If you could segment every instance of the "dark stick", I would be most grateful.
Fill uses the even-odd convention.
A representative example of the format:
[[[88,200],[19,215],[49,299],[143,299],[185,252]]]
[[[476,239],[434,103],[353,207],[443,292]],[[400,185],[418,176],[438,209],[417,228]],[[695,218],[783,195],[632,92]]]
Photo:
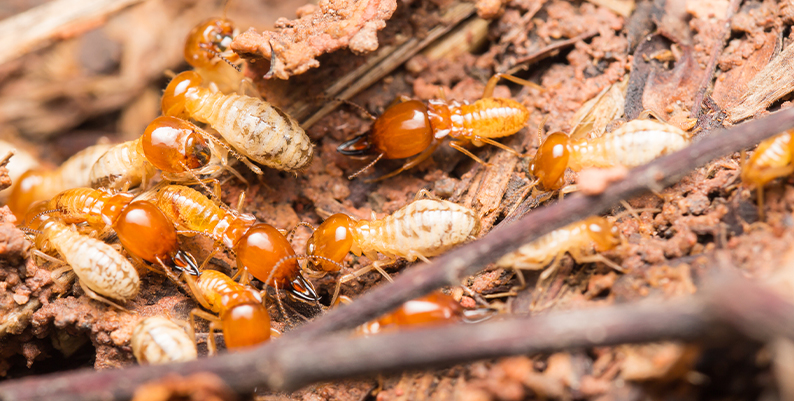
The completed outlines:
[[[548,56],[550,54],[561,49],[575,44],[580,41],[589,39],[597,35],[598,31],[590,31],[569,39],[564,40],[554,43],[535,52],[522,57],[516,60],[510,69],[522,64],[530,64]]]
[[[738,10],[742,0],[732,0],[726,15],[725,21],[721,35],[718,41],[713,47],[711,56],[706,67],[706,73],[698,91],[693,100],[694,107],[691,111],[690,118],[699,118],[705,95],[712,82],[716,68],[717,60],[731,34],[731,21],[733,16]]]
[[[278,341],[273,346],[261,347],[249,352],[223,355],[182,364],[137,367],[99,372],[87,370],[12,381],[0,385],[0,399],[9,400],[45,399],[49,401],[66,400],[129,400],[140,385],[161,379],[168,374],[189,375],[200,371],[218,375],[233,391],[249,394],[255,387],[279,390],[294,390],[314,382],[433,366],[445,366],[461,362],[506,356],[629,343],[640,343],[669,340],[720,339],[733,332],[729,327],[762,341],[783,336],[794,338],[794,306],[769,291],[743,279],[729,278],[716,283],[711,291],[666,302],[649,301],[584,310],[558,313],[471,325],[453,325],[439,328],[383,334],[368,338],[353,338],[343,333],[308,343],[286,338]]]
[[[587,196],[576,194],[557,203],[540,209],[513,223],[500,225],[483,238],[454,250],[436,259],[433,263],[415,267],[397,277],[393,283],[376,288],[360,297],[356,302],[337,309],[297,330],[293,335],[306,339],[317,337],[336,331],[355,327],[392,309],[404,302],[424,295],[440,287],[458,285],[465,278],[480,271],[500,257],[553,230],[593,215],[605,212],[622,200],[631,198],[650,190],[658,191],[676,182],[692,170],[714,159],[748,148],[773,135],[794,127],[794,109],[786,109],[764,118],[730,128],[716,131],[701,140],[682,150],[658,159],[644,166],[632,169],[624,180],[616,182],[599,196]]]

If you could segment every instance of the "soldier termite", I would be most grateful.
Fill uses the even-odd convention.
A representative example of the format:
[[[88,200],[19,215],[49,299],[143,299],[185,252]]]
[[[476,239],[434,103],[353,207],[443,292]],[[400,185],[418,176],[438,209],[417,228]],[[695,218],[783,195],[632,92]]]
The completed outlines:
[[[87,295],[96,300],[120,307],[106,298],[125,302],[135,297],[139,288],[139,277],[137,271],[130,262],[111,246],[97,239],[79,233],[71,226],[56,218],[41,213],[47,207],[44,202],[30,210],[28,214],[30,218],[26,219],[30,225],[27,229],[36,234],[35,239],[36,249],[46,256],[46,252],[53,250],[57,251],[65,260],[68,266],[74,271]]]
[[[741,174],[742,181],[748,184],[755,186],[757,193],[757,198],[759,215],[762,220],[764,219],[764,186],[771,181],[779,177],[790,175],[794,170],[794,140],[792,140],[792,134],[794,131],[790,130],[763,141],[760,143],[748,161],[743,164]]]
[[[254,216],[235,212],[218,206],[205,196],[195,190],[183,186],[170,185],[160,188],[153,196],[153,200],[178,228],[194,233],[200,233],[212,238],[235,252],[238,267],[243,283],[247,282],[248,272],[271,287],[285,289],[290,296],[305,302],[315,302],[319,299],[313,287],[302,275],[297,261],[291,260],[276,268],[276,263],[287,257],[294,256],[295,252],[283,234],[269,224],[257,223]]]
[[[660,156],[679,150],[689,145],[691,139],[689,134],[672,125],[651,120],[632,120],[614,131],[593,139],[572,140],[564,133],[554,133],[548,136],[540,146],[532,163],[531,170],[545,190],[559,190],[564,184],[564,171],[569,167],[576,172],[585,168],[622,166],[630,168],[645,164]]]
[[[125,249],[133,256],[162,267],[167,272],[166,266],[175,267],[180,270],[185,270],[198,275],[198,267],[192,255],[180,249],[176,232],[170,220],[151,202],[144,200],[133,201],[133,195],[122,192],[114,194],[106,190],[98,190],[87,188],[77,188],[62,192],[54,197],[47,205],[48,212],[68,223],[80,223],[85,222],[97,228],[112,227]]]
[[[266,308],[262,305],[262,300],[258,292],[246,286],[239,284],[221,272],[210,270],[204,270],[197,279],[185,276],[193,294],[199,303],[205,308],[219,315],[218,317],[198,309],[191,310],[191,328],[195,327],[194,315],[211,321],[209,334],[210,352],[214,353],[216,349],[214,331],[220,328],[223,333],[226,347],[230,349],[249,347],[267,341],[271,336],[270,316]]]
[[[382,219],[356,220],[345,214],[335,214],[326,219],[313,233],[307,244],[307,254],[321,256],[340,263],[349,251],[359,256],[363,254],[373,261],[371,265],[351,274],[342,276],[338,282],[334,298],[338,295],[340,285],[360,276],[374,268],[387,278],[390,278],[381,267],[393,262],[397,256],[412,261],[419,259],[429,262],[427,258],[439,255],[456,246],[472,238],[479,230],[479,219],[474,211],[451,202],[437,199],[420,199],[411,203]],[[321,261],[315,263],[323,272],[335,272],[339,270],[338,264]],[[389,257],[384,261],[378,261],[378,252]]]
[[[523,85],[537,87],[537,85],[519,78],[504,74],[497,74],[488,81],[481,99],[472,104],[464,104],[444,99],[432,99],[426,105],[419,101],[406,99],[388,108],[381,116],[377,118],[368,132],[344,143],[337,148],[340,153],[351,156],[376,155],[376,159],[361,170],[350,176],[351,179],[360,174],[381,159],[399,159],[410,158],[400,169],[378,178],[380,180],[394,176],[417,165],[429,157],[445,137],[450,136],[453,140],[451,146],[482,164],[487,164],[464,147],[467,142],[480,147],[487,143],[520,156],[518,152],[494,140],[514,134],[524,127],[529,117],[529,111],[520,103],[511,99],[492,97],[493,91],[499,79],[504,78]]]
[[[229,46],[238,32],[232,21],[225,18],[214,17],[203,21],[194,27],[188,35],[184,49],[185,60],[208,82],[216,86],[223,93],[237,92],[245,78],[240,69],[235,65],[239,60],[239,56],[230,50]]]
[[[281,171],[295,172],[309,165],[313,154],[313,144],[298,123],[278,108],[258,98],[234,94],[225,94],[201,87],[202,77],[194,71],[187,71],[178,75],[170,82],[163,95],[161,104],[163,114],[194,119],[210,125],[235,149],[244,156],[256,162]],[[261,170],[249,161],[242,159],[256,174],[261,174]]]
[[[139,364],[162,364],[188,361],[197,359],[197,353],[194,341],[179,325],[164,317],[154,316],[140,320],[133,330],[130,341],[134,356]]]
[[[90,172],[93,165],[112,145],[104,144],[99,144],[87,148],[75,154],[54,170],[50,171],[35,169],[29,170],[20,176],[18,180],[14,182],[7,204],[20,222],[30,206],[37,201],[48,200],[60,192],[70,188],[90,186]]]

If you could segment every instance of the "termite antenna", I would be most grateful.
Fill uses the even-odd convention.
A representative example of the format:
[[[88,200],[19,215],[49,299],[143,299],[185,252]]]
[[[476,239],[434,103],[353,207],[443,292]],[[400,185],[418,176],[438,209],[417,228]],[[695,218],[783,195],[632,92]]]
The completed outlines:
[[[49,210],[43,211],[34,216],[27,224],[29,225],[41,217],[45,215],[58,212],[59,213],[66,213],[64,210],[60,209],[51,209],[53,210]]]
[[[237,65],[233,63],[220,53],[212,49],[206,48],[204,50],[210,53],[224,61],[238,72],[242,72],[242,68]]]
[[[179,163],[191,176],[209,195],[212,200],[216,203],[220,205],[224,208],[228,208],[227,207],[218,196],[218,194],[206,185],[206,183],[198,177],[198,175],[183,162],[179,160]]]
[[[287,238],[288,242],[291,242],[297,229],[302,226],[305,227],[309,228],[312,232],[316,230],[314,226],[307,222],[302,221],[298,223],[293,227],[293,228],[288,231]]]
[[[27,233],[39,235],[43,234],[43,232],[39,230],[32,229],[24,226],[18,226],[17,228]]]
[[[349,100],[335,97],[330,97],[323,95],[319,95],[315,98],[318,100],[322,100],[339,102],[347,105],[357,110],[365,117],[371,120],[375,120],[378,119],[362,106],[356,103]]]
[[[348,177],[349,180],[352,180],[374,165],[381,159],[384,157],[384,153],[380,153],[374,160],[364,167],[358,171]]]

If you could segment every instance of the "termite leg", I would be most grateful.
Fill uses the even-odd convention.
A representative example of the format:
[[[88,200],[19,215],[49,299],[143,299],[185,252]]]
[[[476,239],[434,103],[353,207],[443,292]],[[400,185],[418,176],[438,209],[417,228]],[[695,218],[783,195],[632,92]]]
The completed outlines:
[[[34,255],[39,257],[45,260],[58,265],[63,265],[67,263],[64,261],[49,255],[37,249],[33,250]]]
[[[487,167],[491,167],[491,164],[484,161],[463,147],[464,142],[453,141],[449,143],[451,147],[463,153],[473,159],[477,162]]]
[[[196,344],[197,345],[197,340],[195,336],[195,328],[196,326],[195,317],[199,317],[210,322],[208,334],[208,345],[209,355],[214,355],[217,351],[217,345],[215,340],[214,331],[218,329],[217,326],[219,318],[205,311],[198,309],[193,309],[189,314],[191,329],[191,336]]]
[[[472,137],[472,141],[477,141],[485,143],[492,145],[509,152],[519,157],[527,157],[530,155],[521,153],[510,147],[503,144],[492,139],[483,137],[478,135]]]
[[[594,263],[600,262],[619,272],[623,273],[625,270],[621,266],[605,257],[599,254],[589,255],[583,255],[580,251],[576,250],[572,250],[570,253],[573,258],[577,264]]]
[[[509,74],[497,73],[489,79],[485,87],[482,98],[488,98],[492,97],[494,89],[500,78],[504,78],[505,79],[521,85],[529,87],[534,88],[541,91],[545,91],[545,89],[539,85],[523,79],[514,76]]]
[[[334,295],[331,301],[331,305],[334,305],[341,289],[341,285],[354,279],[356,279],[374,269],[390,282],[394,282],[393,281],[389,274],[383,270],[382,266],[385,266],[395,262],[396,258],[390,258],[382,261],[379,260],[374,262],[368,266],[362,268],[352,273],[346,274],[340,277],[335,288]]]
[[[641,111],[637,118],[640,119],[649,119],[649,117],[652,117],[657,120],[664,123],[667,123],[667,120],[665,118],[655,111],[650,109],[643,109],[645,110]]]
[[[87,296],[92,299],[101,303],[103,303],[116,308],[122,311],[130,313],[137,314],[137,312],[133,311],[129,311],[129,310],[110,300],[98,294],[92,290],[86,285],[81,281],[80,282],[81,287]]]
[[[195,278],[189,275],[183,273],[183,278],[189,289],[189,295],[198,303],[205,309],[211,309],[211,308],[208,302],[201,292],[198,289],[196,285]]]
[[[559,190],[559,200],[563,200],[565,195],[571,193],[575,192],[579,190],[578,185],[574,184],[570,184],[572,185],[567,185],[563,187]]]
[[[414,167],[422,162],[431,156],[433,152],[439,146],[441,142],[434,139],[434,142],[423,151],[417,155],[410,159],[402,166],[398,169],[390,173],[372,180],[368,180],[365,182],[369,183],[376,182],[395,176],[404,171]]]

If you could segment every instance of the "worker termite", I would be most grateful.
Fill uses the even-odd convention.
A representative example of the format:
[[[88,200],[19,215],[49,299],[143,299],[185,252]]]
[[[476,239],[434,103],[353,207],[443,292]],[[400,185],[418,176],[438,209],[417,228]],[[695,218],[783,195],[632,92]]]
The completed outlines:
[[[147,127],[143,135],[137,139],[114,146],[98,159],[90,170],[91,187],[125,191],[140,185],[144,187],[153,176],[156,169],[162,170],[164,178],[173,181],[185,181],[195,179],[200,175],[213,173],[219,170],[215,162],[211,164],[212,157],[218,153],[208,141],[214,138],[193,124],[175,117],[161,116],[152,121]],[[225,164],[225,156],[218,156],[220,163]]]
[[[192,255],[180,249],[176,231],[170,220],[151,202],[144,200],[133,201],[133,195],[122,192],[114,194],[106,190],[98,190],[87,188],[77,188],[62,192],[51,199],[47,206],[48,211],[68,224],[85,222],[97,228],[110,227],[114,230],[120,242],[131,255],[151,263],[157,264],[167,271],[166,266],[173,266],[181,270],[185,270],[198,275],[198,267]]]
[[[404,165],[395,171],[378,178],[380,180],[394,176],[417,165],[429,157],[440,144],[443,139],[448,136],[452,138],[451,146],[482,164],[487,164],[462,146],[469,142],[477,146],[482,146],[487,143],[520,156],[518,152],[494,140],[514,134],[524,127],[529,117],[529,111],[520,103],[511,99],[492,97],[493,91],[499,79],[504,78],[523,85],[537,87],[537,85],[519,78],[504,74],[496,74],[488,81],[481,99],[471,104],[464,104],[444,99],[432,99],[426,105],[419,101],[405,99],[387,109],[381,116],[376,119],[369,131],[340,145],[337,151],[349,156],[377,155],[374,161],[348,178],[352,178],[360,174],[381,159],[402,159],[411,157]]]
[[[569,167],[576,172],[585,168],[622,166],[630,168],[645,164],[660,156],[679,150],[689,145],[691,139],[689,134],[674,126],[664,123],[651,120],[633,120],[623,125],[614,131],[593,139],[572,140],[564,133],[554,133],[548,136],[538,149],[531,166],[532,173],[546,190],[560,189],[564,184],[564,171]]]
[[[239,56],[230,50],[229,46],[238,32],[232,21],[224,18],[211,18],[201,22],[192,29],[188,35],[184,49],[184,58],[194,69],[198,73],[208,82],[215,85],[220,92],[227,93],[237,92],[245,78],[238,67],[233,64],[239,61]]]
[[[766,184],[779,177],[787,176],[794,172],[794,141],[792,137],[794,130],[790,130],[763,141],[759,144],[753,154],[747,162],[743,164],[741,174],[742,181],[756,187],[759,216],[763,221],[764,217],[764,194],[763,189]]]
[[[351,274],[343,276],[339,279],[334,298],[338,293],[341,285],[373,269],[377,270],[388,279],[389,277],[381,267],[393,262],[399,256],[411,261],[418,259],[429,262],[427,258],[439,255],[455,246],[472,238],[479,230],[479,219],[474,211],[451,202],[437,199],[420,199],[411,203],[382,219],[357,220],[345,214],[336,214],[329,217],[314,231],[307,244],[307,254],[325,257],[337,263],[323,261],[315,262],[323,272],[339,272],[339,264],[350,251],[359,256],[363,254],[373,261],[371,265]],[[387,255],[388,259],[383,261],[378,260],[377,252]]]
[[[35,208],[31,208],[26,219],[31,224],[27,229],[36,234],[35,239],[36,248],[44,257],[48,251],[55,250],[63,257],[80,281],[82,287],[88,296],[96,300],[120,307],[106,298],[125,302],[135,297],[139,288],[139,277],[137,271],[130,262],[111,246],[97,239],[79,233],[69,225],[56,218],[40,213],[47,207],[44,202]]]
[[[541,276],[542,280],[549,277],[556,268],[562,255],[569,253],[578,264],[601,262],[621,272],[621,267],[598,253],[613,249],[622,242],[616,226],[603,217],[594,216],[553,231],[529,243],[522,246],[516,251],[501,258],[496,262],[496,266],[531,270],[546,269]],[[523,275],[518,275],[519,279],[523,282]],[[553,262],[552,266],[546,267]],[[596,253],[592,254],[593,249]]]
[[[367,335],[388,331],[413,327],[431,326],[457,322],[463,320],[463,308],[455,299],[436,290],[429,295],[403,303],[399,308],[373,321],[364,324],[357,329],[359,333]]]
[[[271,287],[285,289],[290,296],[305,302],[316,302],[318,297],[312,285],[302,276],[299,264],[293,258],[275,269],[280,260],[296,254],[284,235],[275,228],[267,224],[256,222],[256,218],[252,215],[237,213],[219,206],[197,191],[187,187],[175,185],[168,185],[159,189],[154,196],[153,200],[178,228],[189,232],[207,235],[236,253],[237,266],[243,282],[247,282],[249,273]]]
[[[186,71],[176,76],[168,85],[163,95],[161,104],[163,114],[185,118],[191,118],[210,125],[235,149],[244,156],[258,163],[283,171],[297,171],[309,165],[313,154],[313,146],[305,132],[295,120],[276,107],[258,98],[234,94],[225,94],[201,87],[202,77],[194,71]],[[261,175],[261,170],[251,163],[242,159],[255,172]]]
[[[210,352],[214,353],[216,349],[214,331],[219,329],[218,324],[223,333],[226,348],[233,349],[253,346],[269,340],[271,336],[270,316],[266,308],[262,305],[262,300],[258,292],[246,286],[239,284],[223,273],[212,270],[204,270],[197,279],[185,275],[187,282],[197,301],[205,308],[219,315],[218,317],[198,309],[191,310],[191,328],[195,327],[194,315],[211,321],[209,334]]]
[[[36,169],[29,170],[20,176],[18,180],[14,182],[7,204],[20,222],[29,208],[35,201],[47,200],[59,193],[70,188],[91,186],[89,177],[92,166],[113,145],[99,144],[87,148],[75,154],[54,170],[48,171]]]
[[[154,316],[141,320],[133,329],[130,341],[134,356],[139,364],[161,364],[190,361],[197,359],[196,347],[194,342],[181,326],[164,317]]]

